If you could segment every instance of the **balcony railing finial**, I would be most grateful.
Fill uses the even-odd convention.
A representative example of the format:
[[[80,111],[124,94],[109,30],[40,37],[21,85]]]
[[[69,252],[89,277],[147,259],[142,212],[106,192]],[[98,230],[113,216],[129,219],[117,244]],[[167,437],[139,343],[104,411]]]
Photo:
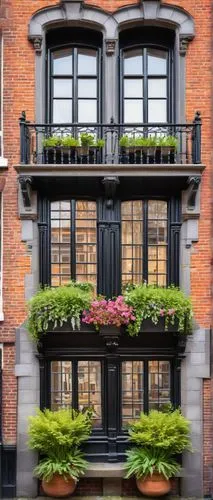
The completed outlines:
[[[196,111],[194,121],[194,123],[201,123],[202,121],[201,116],[201,112],[200,111]]]

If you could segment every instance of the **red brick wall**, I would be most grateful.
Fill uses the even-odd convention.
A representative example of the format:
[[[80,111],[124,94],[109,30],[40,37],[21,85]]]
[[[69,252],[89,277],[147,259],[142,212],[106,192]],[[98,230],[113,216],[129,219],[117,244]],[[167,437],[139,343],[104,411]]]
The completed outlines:
[[[3,0],[0,4],[0,24],[4,37],[4,139],[5,155],[9,161],[9,168],[6,174],[7,180],[4,196],[4,284],[3,290],[5,321],[0,324],[0,342],[14,341],[15,328],[25,319],[26,311],[24,296],[24,275],[30,272],[31,262],[25,246],[20,239],[20,222],[17,215],[17,187],[16,174],[12,166],[19,162],[19,128],[18,119],[22,110],[26,111],[28,119],[33,120],[35,99],[34,64],[35,59],[34,50],[27,38],[29,20],[32,14],[39,9],[56,4],[54,0]],[[196,319],[200,325],[208,328],[211,321],[211,248],[210,244],[211,226],[211,134],[211,94],[212,90],[211,59],[212,55],[211,42],[211,0],[172,0],[166,3],[177,5],[187,10],[195,18],[196,36],[193,42],[189,44],[186,60],[186,111],[188,120],[192,120],[194,114],[197,109],[202,112],[203,125],[202,136],[202,158],[206,166],[202,181],[201,192],[201,214],[199,224],[199,242],[194,244],[191,265],[191,281],[192,297]],[[16,442],[16,381],[14,377],[14,346],[7,344],[4,350],[4,379],[3,383],[4,431],[4,442]],[[210,396],[210,382],[205,380],[204,385],[204,475],[207,494],[210,486],[210,464],[212,460],[211,441]],[[122,6],[134,3],[127,0],[87,0],[87,4],[92,4],[112,12]]]

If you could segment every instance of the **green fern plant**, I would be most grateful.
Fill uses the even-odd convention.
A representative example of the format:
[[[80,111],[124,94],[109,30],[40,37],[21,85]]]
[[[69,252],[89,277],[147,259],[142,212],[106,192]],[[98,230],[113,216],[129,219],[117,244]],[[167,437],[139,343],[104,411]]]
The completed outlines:
[[[145,477],[154,473],[162,474],[166,479],[168,479],[176,474],[180,471],[180,464],[174,459],[170,457],[166,451],[162,450],[152,450],[148,448],[136,448],[126,451],[127,461],[124,465],[124,469],[126,473],[124,478],[128,479],[133,476],[137,479],[145,478]]]
[[[166,412],[152,410],[149,414],[141,413],[140,418],[129,425],[129,441],[133,443],[134,447],[126,452],[127,461],[125,465],[126,477],[136,476],[137,479],[155,473],[163,474],[168,479],[176,474],[179,470],[180,466],[176,460],[176,456],[186,450],[192,451],[190,436],[190,423],[181,413],[180,409],[173,410],[170,406]]]
[[[82,443],[88,439],[91,433],[92,425],[92,419],[93,411],[89,409],[83,413],[72,409],[61,409],[55,412],[48,409],[43,410],[45,411],[38,410],[36,415],[29,418],[29,426],[28,430],[29,438],[28,444],[29,448],[38,451],[43,457],[34,470],[34,475],[49,482],[55,473],[62,475],[65,479],[69,476],[76,480],[83,474],[87,466],[87,462],[84,460],[83,455],[79,448]]]

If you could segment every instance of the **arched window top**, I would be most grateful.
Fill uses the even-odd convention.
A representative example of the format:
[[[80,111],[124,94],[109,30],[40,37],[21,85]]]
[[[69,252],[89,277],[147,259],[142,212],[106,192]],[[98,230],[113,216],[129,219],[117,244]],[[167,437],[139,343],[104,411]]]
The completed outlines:
[[[57,47],[61,47],[65,45],[70,46],[76,45],[75,46],[81,45],[99,48],[102,46],[102,33],[99,32],[92,29],[83,28],[79,27],[70,27],[64,28],[65,27],[50,30],[47,34],[46,39],[47,46],[49,49],[53,49]]]
[[[136,45],[139,45],[143,47],[155,47],[167,49],[173,47],[175,38],[175,31],[170,29],[157,27],[139,26],[141,27],[126,29],[120,32],[119,38],[120,48],[128,47],[132,47]]]

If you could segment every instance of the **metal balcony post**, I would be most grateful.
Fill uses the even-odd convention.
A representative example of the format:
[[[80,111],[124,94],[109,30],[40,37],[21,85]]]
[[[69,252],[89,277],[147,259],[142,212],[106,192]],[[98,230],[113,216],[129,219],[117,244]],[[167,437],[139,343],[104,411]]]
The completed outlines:
[[[26,162],[27,143],[26,142],[26,114],[23,110],[21,116],[19,120],[20,126],[20,160],[21,164],[25,164]]]
[[[198,111],[197,110],[193,123],[193,129],[194,127],[192,139],[193,139],[192,155],[192,159],[193,163],[197,164],[201,163],[201,124],[202,126],[201,113]]]

